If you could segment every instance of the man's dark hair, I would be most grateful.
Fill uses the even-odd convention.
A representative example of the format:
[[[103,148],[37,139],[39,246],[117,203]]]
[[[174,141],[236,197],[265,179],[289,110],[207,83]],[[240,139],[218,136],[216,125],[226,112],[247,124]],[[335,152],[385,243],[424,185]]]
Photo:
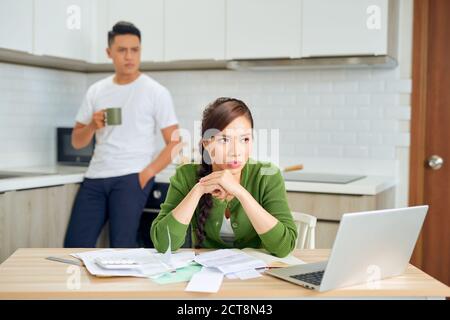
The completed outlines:
[[[113,26],[112,30],[108,32],[108,46],[110,47],[113,42],[115,36],[120,35],[130,34],[135,35],[139,38],[139,41],[141,41],[141,34],[138,28],[133,24],[129,22],[123,21],[119,21]]]

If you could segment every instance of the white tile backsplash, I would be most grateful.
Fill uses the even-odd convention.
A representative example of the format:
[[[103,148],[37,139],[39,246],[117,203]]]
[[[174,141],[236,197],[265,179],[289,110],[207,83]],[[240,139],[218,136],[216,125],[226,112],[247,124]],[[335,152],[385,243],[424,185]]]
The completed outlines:
[[[86,89],[86,75],[82,73],[62,71],[4,63],[0,63],[0,115],[0,169],[31,166],[50,165],[56,163],[56,126],[73,126],[76,112]]]
[[[410,119],[410,106],[404,104],[411,91],[411,80],[400,79],[399,69],[349,69],[341,68],[328,70],[317,69],[268,72],[264,71],[205,71],[153,72],[147,73],[170,89],[173,96],[177,112],[182,126],[191,127],[190,123],[200,119],[202,109],[215,97],[225,95],[243,99],[250,107],[254,115],[256,128],[280,129],[280,164],[282,166],[300,162],[305,164],[305,168],[312,171],[346,172],[396,176],[396,148],[408,146],[409,132],[404,132],[407,127],[404,123]],[[92,83],[105,74],[90,75],[88,82]]]
[[[257,129],[280,129],[279,163],[281,167],[302,162],[306,170],[315,171],[358,173],[393,176],[398,172],[398,157],[395,149],[409,147],[409,129],[411,80],[399,78],[398,69],[348,69],[342,68],[328,70],[252,71],[227,71],[223,70],[150,72],[146,73],[167,87],[173,96],[177,115],[182,127],[192,131],[206,105],[219,96],[231,96],[242,99],[247,103],[252,111]],[[4,75],[0,81],[0,136],[2,155],[0,162],[1,168],[53,164],[55,160],[55,127],[60,126],[72,126],[78,108],[89,85],[110,74],[104,73],[86,74],[7,64],[0,64],[0,73]],[[163,146],[162,138],[158,138],[159,147]]]
[[[194,120],[200,120],[201,112],[208,103],[218,96],[233,96],[243,99],[250,107],[254,115],[256,128],[279,129],[282,140],[280,148],[280,165],[288,165],[291,161],[302,162],[303,157],[318,156],[333,161],[337,158],[350,162],[360,158],[393,160],[393,148],[409,146],[409,134],[400,123],[410,119],[410,105],[399,105],[411,91],[411,81],[399,79],[397,70],[368,69],[298,70],[269,72],[233,71],[189,71],[149,72],[148,74],[167,87],[172,93],[180,125],[192,131]],[[1,73],[7,76],[0,80],[0,125],[0,135],[3,147],[10,153],[34,153],[33,157],[23,156],[20,165],[34,165],[41,161],[54,162],[54,128],[60,125],[73,125],[74,117],[88,85],[108,75],[103,73],[87,74],[7,64],[0,64]],[[0,161],[2,167],[16,166],[16,160],[10,160],[4,155]],[[392,171],[389,167],[377,173],[386,174]],[[326,170],[338,169],[334,165]],[[42,156],[36,156],[41,151]]]

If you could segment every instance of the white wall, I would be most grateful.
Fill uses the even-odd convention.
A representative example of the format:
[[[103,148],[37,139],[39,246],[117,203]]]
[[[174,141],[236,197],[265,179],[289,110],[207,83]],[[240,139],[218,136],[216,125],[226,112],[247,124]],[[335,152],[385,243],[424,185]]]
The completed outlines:
[[[217,96],[231,96],[243,99],[251,108],[255,121],[256,128],[280,129],[280,167],[303,162],[306,170],[345,173],[358,173],[389,176],[397,180],[398,185],[396,199],[396,206],[407,206],[409,164],[412,23],[412,0],[403,0],[400,9],[399,54],[399,67],[395,69],[365,69],[305,70],[268,72],[198,71],[148,72],[148,74],[167,87],[173,95],[177,114],[182,127],[193,130],[194,121],[199,121],[203,108]],[[79,105],[88,86],[109,74],[83,74],[4,64],[0,64],[0,141],[2,153],[0,160],[0,168],[55,163],[55,127],[61,125],[72,125]]]
[[[201,112],[209,102],[220,96],[230,96],[239,98],[245,101],[252,111],[256,129],[280,129],[280,165],[285,166],[300,163],[304,164],[306,170],[345,173],[358,173],[398,177],[399,171],[398,160],[404,160],[398,154],[403,150],[408,150],[410,137],[408,124],[410,117],[409,97],[411,90],[411,79],[401,79],[400,68],[387,70],[377,69],[349,70],[345,69],[271,72],[202,71],[152,72],[147,74],[169,88],[172,95],[181,127],[193,131],[195,122],[201,120]],[[88,84],[106,76],[105,74],[88,75]]]
[[[54,164],[56,160],[56,126],[73,126],[76,112],[86,89],[86,75],[82,73],[51,70],[42,68],[0,63],[0,169]]]

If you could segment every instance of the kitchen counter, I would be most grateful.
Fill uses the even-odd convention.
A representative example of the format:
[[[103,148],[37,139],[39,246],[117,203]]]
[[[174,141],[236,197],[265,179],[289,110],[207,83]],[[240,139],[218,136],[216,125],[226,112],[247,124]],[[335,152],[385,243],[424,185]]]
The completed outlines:
[[[11,172],[27,172],[31,174],[29,176],[25,175],[19,177],[0,179],[0,193],[3,192],[15,190],[20,190],[68,184],[77,183],[82,183],[87,167],[71,166],[64,166],[56,165],[58,166],[14,168],[2,170],[2,173]],[[158,182],[163,182],[168,183],[170,177],[175,170],[175,165],[171,165],[157,175],[156,180]]]
[[[87,167],[67,166],[49,166],[45,167],[13,168],[1,171],[6,172],[31,172],[30,176],[25,176],[13,178],[0,179],[0,192],[37,188],[44,187],[82,182]],[[392,187],[395,186],[395,180],[389,177],[375,176],[367,176],[365,178],[345,184],[323,183],[288,181],[285,182],[286,190],[292,192],[328,193],[335,194],[370,195],[375,195]],[[156,182],[168,183],[170,177],[174,174],[176,166],[172,164],[156,176]]]
[[[366,195],[376,195],[390,188],[395,186],[395,180],[392,178],[380,176],[366,176],[366,177],[346,184],[326,183],[307,182],[291,181],[285,181],[285,186],[287,191],[298,192],[325,193],[336,194]]]

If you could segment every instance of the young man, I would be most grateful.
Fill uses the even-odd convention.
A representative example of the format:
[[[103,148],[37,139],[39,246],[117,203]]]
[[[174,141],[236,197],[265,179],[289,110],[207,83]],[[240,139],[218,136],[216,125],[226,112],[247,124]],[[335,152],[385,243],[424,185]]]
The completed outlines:
[[[96,145],[92,159],[75,201],[67,231],[64,247],[95,247],[97,239],[107,220],[110,224],[110,247],[137,247],[137,232],[142,212],[153,184],[155,175],[167,166],[171,161],[172,150],[178,146],[179,140],[177,133],[178,125],[170,94],[167,89],[146,75],[140,73],[141,33],[133,24],[126,22],[117,22],[108,34],[108,46],[106,50],[114,65],[115,74],[99,81],[90,86],[76,117],[76,123],[72,136],[72,145],[79,150],[89,144],[95,135]],[[105,125],[105,108],[121,108],[122,121],[120,125]],[[155,141],[158,126],[161,130],[166,146],[153,161]]]

